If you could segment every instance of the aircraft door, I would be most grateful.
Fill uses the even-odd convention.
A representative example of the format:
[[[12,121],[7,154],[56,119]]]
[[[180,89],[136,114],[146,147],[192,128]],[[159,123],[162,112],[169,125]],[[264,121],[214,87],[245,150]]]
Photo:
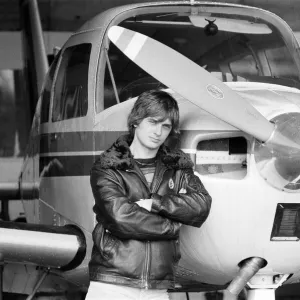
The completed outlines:
[[[41,210],[40,214],[44,224],[63,225],[71,222],[85,228],[92,227],[90,215],[92,211],[93,197],[90,190],[89,179],[89,172],[94,160],[93,151],[94,147],[93,136],[93,105],[93,84],[89,78],[94,78],[94,68],[96,64],[91,62],[97,57],[97,52],[94,48],[90,34],[85,34],[70,39],[62,49],[50,93],[49,120],[44,130],[41,142],[43,146],[43,154],[40,161],[41,184],[40,186]]]
[[[57,55],[50,67],[45,79],[44,85],[37,106],[33,122],[30,138],[27,156],[24,165],[21,178],[21,190],[23,199],[37,199],[33,201],[23,201],[25,211],[27,220],[30,223],[39,223],[39,210],[38,191],[40,172],[40,156],[43,156],[44,151],[44,147],[42,143],[40,143],[43,139],[43,135],[48,125],[49,119],[50,94],[55,72],[58,62],[59,55]]]

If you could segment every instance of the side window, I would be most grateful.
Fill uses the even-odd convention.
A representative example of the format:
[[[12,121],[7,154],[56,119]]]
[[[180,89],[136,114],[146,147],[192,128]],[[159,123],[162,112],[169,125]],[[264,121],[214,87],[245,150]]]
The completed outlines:
[[[51,89],[55,72],[60,55],[59,52],[55,57],[49,69],[47,76],[46,76],[44,88],[42,92],[41,99],[41,123],[45,123],[49,121],[49,109],[50,105]]]
[[[91,44],[82,44],[74,46],[68,48],[64,51],[58,72],[54,89],[53,106],[52,120],[53,122],[85,116],[88,108],[88,97],[87,93],[88,81],[88,71],[91,49]]]
[[[230,67],[233,73],[233,74],[241,76],[247,78],[246,76],[249,75],[254,75],[259,76],[259,69],[255,60],[253,56],[251,54],[246,56],[245,56],[238,59],[230,63]]]
[[[296,80],[298,79],[298,71],[296,67],[296,65],[293,60],[286,47],[279,47],[278,48],[274,48],[268,49],[265,50],[266,57],[267,57],[272,76],[275,77],[292,78]]]

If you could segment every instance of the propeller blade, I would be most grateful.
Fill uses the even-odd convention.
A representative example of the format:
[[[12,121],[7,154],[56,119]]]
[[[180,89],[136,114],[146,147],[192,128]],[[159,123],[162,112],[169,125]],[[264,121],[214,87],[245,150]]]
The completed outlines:
[[[206,111],[224,121],[264,142],[268,140],[275,127],[248,102],[204,69],[176,51],[157,41],[140,33],[117,26],[112,26],[108,32],[108,37],[125,55],[148,73],[185,98]]]

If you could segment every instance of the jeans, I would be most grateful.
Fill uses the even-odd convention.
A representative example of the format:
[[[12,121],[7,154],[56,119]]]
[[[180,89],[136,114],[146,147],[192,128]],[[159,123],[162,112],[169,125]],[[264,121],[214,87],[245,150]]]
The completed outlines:
[[[168,295],[167,290],[150,289],[146,290],[147,289],[141,289],[118,285],[110,284],[99,282],[91,281],[85,300],[170,300]]]

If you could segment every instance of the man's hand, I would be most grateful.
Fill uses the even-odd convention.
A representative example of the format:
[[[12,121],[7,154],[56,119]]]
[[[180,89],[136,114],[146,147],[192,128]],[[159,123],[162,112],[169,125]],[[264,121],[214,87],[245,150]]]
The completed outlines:
[[[142,199],[136,202],[135,203],[139,205],[141,207],[142,207],[150,212],[152,207],[152,199]]]

